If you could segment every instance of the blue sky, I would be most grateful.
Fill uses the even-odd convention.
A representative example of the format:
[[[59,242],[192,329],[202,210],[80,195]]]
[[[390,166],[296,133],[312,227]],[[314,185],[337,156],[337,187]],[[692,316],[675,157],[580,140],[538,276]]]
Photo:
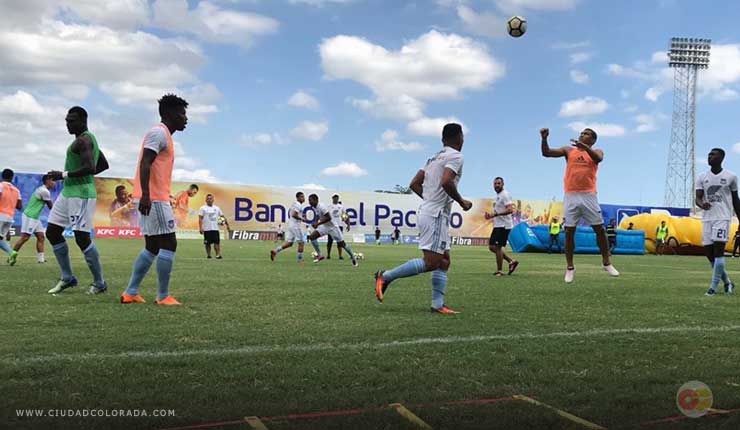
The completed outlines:
[[[64,110],[75,103],[87,107],[91,117],[90,126],[114,165],[109,175],[131,176],[142,135],[156,120],[156,99],[170,89],[184,95],[191,103],[189,129],[175,136],[179,150],[175,179],[294,186],[312,184],[332,189],[375,190],[407,183],[429,154],[438,149],[441,124],[455,118],[466,127],[466,163],[460,189],[468,197],[490,196],[492,177],[503,176],[514,197],[532,199],[561,198],[563,161],[543,159],[539,154],[538,128],[550,127],[552,145],[566,144],[583,125],[595,128],[606,157],[599,174],[600,200],[607,203],[662,204],[672,108],[672,74],[663,57],[671,36],[712,38],[714,42],[710,69],[700,75],[696,141],[699,172],[705,168],[704,155],[714,145],[728,149],[727,168],[740,171],[740,126],[736,120],[740,87],[740,36],[733,18],[740,15],[740,3],[715,1],[710,8],[690,1],[629,0],[614,2],[590,0],[434,0],[410,2],[371,0],[124,0],[103,6],[92,0],[28,1],[0,13],[0,124],[0,145],[5,163],[19,171],[44,171],[62,166],[65,146],[71,140],[64,128]],[[505,19],[515,13],[528,18],[528,34],[516,40],[505,34]]]

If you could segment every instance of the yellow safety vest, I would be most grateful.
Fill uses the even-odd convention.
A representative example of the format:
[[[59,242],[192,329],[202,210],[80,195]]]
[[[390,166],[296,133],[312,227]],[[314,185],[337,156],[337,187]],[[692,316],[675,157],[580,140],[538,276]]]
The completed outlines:
[[[668,231],[668,227],[666,226],[667,227],[658,226],[657,231],[657,236],[656,234],[657,239],[664,239],[667,235]]]
[[[550,224],[550,230],[549,230],[551,235],[555,235],[559,234],[560,230],[560,224],[556,222],[554,222]]]

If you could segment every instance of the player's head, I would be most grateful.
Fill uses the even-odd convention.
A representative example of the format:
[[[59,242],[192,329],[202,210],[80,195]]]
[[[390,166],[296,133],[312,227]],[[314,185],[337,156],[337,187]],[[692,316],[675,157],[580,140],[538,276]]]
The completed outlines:
[[[305,202],[305,196],[303,192],[297,192],[296,195],[296,201],[297,201],[302,204],[303,203]]]
[[[457,150],[461,150],[463,145],[464,141],[463,131],[461,125],[456,123],[448,123],[443,127],[442,136],[442,141],[444,146],[448,146],[452,147]]]
[[[127,197],[127,193],[126,188],[124,185],[117,185],[115,189],[115,195],[117,200],[121,202],[122,202],[126,201]]]
[[[158,108],[162,121],[168,125],[173,127],[175,131],[181,131],[185,129],[187,122],[186,108],[188,107],[188,102],[181,98],[173,94],[167,94],[158,100],[159,108]]]
[[[7,168],[2,171],[2,180],[4,181],[8,181],[8,182],[12,181],[12,180],[14,176],[14,171],[8,168]],[[0,240],[2,240],[1,237]]]
[[[206,203],[208,206],[212,206],[213,204],[215,199],[213,194],[210,193],[206,195],[206,200],[205,198]]]
[[[596,132],[590,128],[585,128],[580,134],[578,140],[589,146],[593,146],[596,142],[598,137]]]
[[[79,135],[87,129],[87,119],[88,115],[85,109],[79,106],[74,106],[70,108],[65,118],[66,123],[69,134]]]
[[[310,206],[315,207],[318,205],[319,199],[318,195],[314,194],[310,194],[308,198],[309,204]]]
[[[504,181],[502,177],[496,177],[494,180],[493,184],[494,190],[498,193],[500,193],[504,188]]]
[[[187,192],[188,196],[191,197],[195,196],[198,193],[199,189],[198,185],[196,184],[191,184],[188,189]]]
[[[46,187],[46,188],[50,190],[54,188],[55,186],[55,182],[52,177],[52,176],[47,174],[42,176],[42,185]]]
[[[708,157],[708,164],[713,167],[717,166],[721,166],[722,163],[725,157],[725,151],[720,148],[714,148],[709,151]]]
[[[333,204],[337,204],[340,203],[339,200],[339,196],[338,194],[334,194],[332,197],[332,200]]]
[[[662,222],[661,220],[661,226],[665,226],[666,222],[664,219]],[[629,224],[632,225],[632,223]]]

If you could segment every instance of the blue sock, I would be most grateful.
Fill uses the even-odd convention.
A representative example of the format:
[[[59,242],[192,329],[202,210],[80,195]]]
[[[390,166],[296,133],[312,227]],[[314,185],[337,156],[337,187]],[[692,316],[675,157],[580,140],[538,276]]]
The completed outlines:
[[[714,263],[713,268],[712,279],[710,289],[715,290],[721,278],[724,271],[725,264],[724,257],[716,257]]]
[[[302,261],[303,259],[303,253],[301,252],[297,252],[297,257],[298,261]]]
[[[157,299],[159,300],[163,299],[169,295],[169,284],[175,253],[172,251],[161,249],[158,254],[157,263],[158,286]]]
[[[722,276],[721,278],[724,284],[726,285],[730,283],[732,283],[731,282],[726,271],[724,271],[722,272]]]
[[[93,276],[95,286],[99,288],[104,288],[105,284],[102,274],[102,270],[99,258],[99,253],[94,243],[91,243],[83,252],[84,257],[87,264]]]
[[[315,251],[319,256],[322,255],[320,250],[319,245],[317,240],[312,240],[311,243],[315,250]]]
[[[424,272],[425,266],[423,258],[417,258],[408,261],[394,268],[383,273],[383,281],[390,282],[396,279],[413,276]]]
[[[440,269],[436,269],[438,270],[433,271],[431,280],[432,290],[432,302],[431,306],[436,309],[439,309],[444,303],[444,297],[447,281],[447,272]]]
[[[353,261],[355,259],[354,255],[351,249],[347,243],[345,241],[344,247],[345,251],[349,254],[350,257]]]
[[[142,250],[134,261],[132,272],[126,292],[127,294],[134,295],[138,294],[139,288],[142,281],[152,264],[156,256],[156,255],[143,248]]]
[[[8,254],[10,254],[11,250],[10,243],[2,239],[0,239],[0,249],[7,253]]]
[[[53,251],[59,265],[61,273],[61,279],[65,281],[72,280],[73,276],[69,254],[69,250],[66,241],[64,241],[58,244],[53,245]]]
[[[282,251],[283,250],[282,246],[277,246],[274,250],[275,253],[278,253]]]

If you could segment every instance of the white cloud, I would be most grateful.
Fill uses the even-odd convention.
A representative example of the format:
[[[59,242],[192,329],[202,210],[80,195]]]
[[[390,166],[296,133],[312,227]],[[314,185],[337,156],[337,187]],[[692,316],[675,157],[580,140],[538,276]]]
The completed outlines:
[[[593,129],[599,137],[617,137],[625,135],[626,131],[624,127],[618,124],[606,123],[589,123],[579,121],[568,124],[568,128],[579,133],[585,128]]]
[[[624,112],[629,113],[633,113],[637,111],[638,110],[638,106],[636,105],[629,105],[624,108]]]
[[[454,117],[441,117],[435,118],[423,117],[409,123],[407,129],[409,132],[417,135],[436,137],[441,137],[443,127],[448,123],[460,123],[465,131],[465,127],[460,120]]]
[[[589,61],[593,56],[593,53],[589,52],[577,52],[569,55],[571,63],[572,64],[578,64]]]
[[[275,33],[279,26],[279,22],[273,18],[253,13],[225,9],[208,1],[200,1],[194,10],[189,9],[188,0],[157,0],[152,4],[153,14],[153,21],[157,26],[174,32],[192,34],[206,41],[224,43],[232,43],[246,47],[250,45],[255,37]]]
[[[605,100],[595,97],[588,96],[583,98],[571,100],[562,103],[559,116],[564,117],[593,115],[602,113],[608,109],[609,105]]]
[[[570,71],[570,76],[572,81],[579,84],[585,84],[589,82],[589,75],[584,72],[580,70],[575,69]]]
[[[391,151],[399,151],[397,150],[408,152],[418,151],[423,149],[423,145],[417,142],[404,143],[398,140],[398,133],[394,130],[386,130],[381,136],[380,140],[375,142],[376,151],[380,152]]]
[[[283,144],[288,143],[280,134],[276,133],[266,133],[243,134],[240,140],[242,144],[249,147],[256,148],[264,147],[272,145],[279,145]]]
[[[299,107],[308,109],[313,110],[317,110],[320,106],[318,100],[303,90],[299,90],[292,95],[288,100],[288,104],[295,107]]]
[[[210,170],[206,169],[182,169],[174,168],[172,174],[172,180],[182,182],[197,182],[216,183],[223,182],[213,175]]]
[[[457,15],[463,23],[468,31],[474,34],[493,38],[500,37],[506,34],[506,20],[502,17],[489,12],[477,12],[470,7],[462,4],[457,7]]]
[[[346,100],[357,108],[379,118],[384,118],[411,121],[422,117],[425,104],[417,99],[402,94],[394,97],[379,97],[374,100],[360,99],[350,97]]]
[[[585,48],[590,46],[590,41],[581,41],[577,42],[557,42],[551,45],[551,49],[562,50],[569,50],[580,49]]]
[[[303,4],[311,6],[320,7],[326,6],[332,4],[347,4],[352,2],[356,0],[289,0],[289,4]]]
[[[667,89],[665,86],[656,86],[650,88],[646,91],[644,95],[647,100],[654,102],[656,102],[658,99]]]
[[[508,13],[517,13],[522,10],[550,10],[554,11],[563,10],[568,10],[574,8],[580,0],[495,0],[500,9]]]
[[[61,8],[83,21],[119,30],[134,29],[149,22],[149,18],[150,12],[147,0],[123,0],[109,1],[89,0],[62,0],[57,2]]]
[[[309,190],[324,191],[328,189],[322,185],[313,183],[307,183],[302,185],[293,187],[294,188],[296,188],[305,190]]]
[[[736,142],[732,147],[732,151],[738,154],[740,154],[740,142]]]
[[[2,96],[0,98],[0,114],[6,115],[10,114],[29,115],[44,113],[44,109],[31,94],[21,90],[18,90],[15,94]]]
[[[642,133],[654,131],[657,129],[656,119],[654,116],[646,114],[641,114],[634,117],[634,119],[638,122],[638,127],[634,130],[639,133]]]
[[[652,54],[651,58],[651,62],[655,64],[664,64],[664,65],[668,63],[668,59],[667,52],[665,51],[657,51]]]
[[[364,176],[369,173],[354,162],[346,162],[342,161],[338,165],[325,168],[322,170],[321,174],[327,176],[346,176],[355,177]]]
[[[305,140],[318,141],[322,139],[329,131],[328,123],[324,121],[315,122],[311,121],[303,121],[289,133],[292,137]]]

